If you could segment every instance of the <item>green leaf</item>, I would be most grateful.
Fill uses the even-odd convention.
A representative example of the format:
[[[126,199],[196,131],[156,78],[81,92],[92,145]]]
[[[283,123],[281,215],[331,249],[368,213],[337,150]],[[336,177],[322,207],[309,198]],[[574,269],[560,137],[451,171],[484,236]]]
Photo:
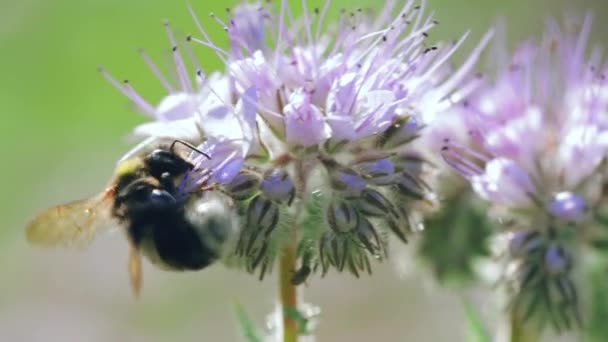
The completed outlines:
[[[606,228],[608,228],[608,213],[606,213],[606,209],[604,208],[602,208],[599,210],[600,211],[595,213],[595,221],[599,223],[601,227]]]
[[[608,316],[608,270],[606,262],[598,260],[594,260],[587,262],[587,266],[585,283],[588,300],[587,306],[586,319],[584,326],[584,341],[591,342],[608,341],[608,324],[605,323]]]
[[[237,319],[239,324],[240,330],[246,341],[251,342],[262,342],[263,340],[258,333],[257,329],[256,329],[254,324],[245,310],[241,305],[237,303],[236,306],[236,311]]]
[[[487,331],[483,325],[483,322],[479,314],[473,306],[469,303],[465,301],[464,306],[465,316],[467,324],[467,341],[472,342],[491,342],[492,340],[490,336]]]
[[[476,202],[470,191],[463,191],[443,202],[443,209],[436,215],[425,219],[425,229],[418,247],[418,254],[431,270],[442,285],[458,288],[465,286],[475,279],[474,262],[480,258],[488,257],[490,253],[488,241],[493,231],[491,223],[487,220],[485,207]]]
[[[599,251],[602,252],[608,252],[608,239],[604,238],[600,238],[602,239],[596,239],[591,242],[591,245]]]

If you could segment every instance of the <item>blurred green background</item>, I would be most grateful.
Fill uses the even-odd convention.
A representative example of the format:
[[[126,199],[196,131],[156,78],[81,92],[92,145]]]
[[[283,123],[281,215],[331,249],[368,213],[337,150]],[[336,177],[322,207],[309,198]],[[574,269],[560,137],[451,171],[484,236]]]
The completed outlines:
[[[95,67],[102,64],[119,79],[127,77],[154,104],[164,93],[135,51],[142,46],[161,64],[168,50],[168,43],[160,21],[168,18],[178,33],[196,32],[184,1],[154,0],[30,0],[14,1],[0,0],[0,145],[4,151],[0,168],[2,189],[0,217],[0,341],[235,341],[240,339],[234,317],[235,302],[242,303],[260,326],[264,325],[264,316],[273,309],[275,282],[272,277],[261,283],[251,277],[217,267],[195,274],[164,273],[146,265],[143,298],[137,302],[131,298],[125,269],[126,245],[120,233],[103,236],[87,252],[49,251],[31,248],[24,242],[23,227],[32,216],[45,207],[100,192],[111,173],[115,162],[132,144],[126,137],[134,125],[144,121],[143,117],[133,112],[127,101],[100,76]],[[307,300],[322,307],[322,321],[317,331],[318,341],[367,341],[373,338],[388,341],[452,341],[465,339],[463,314],[459,295],[440,289],[430,281],[401,275],[392,263],[376,268],[375,276],[356,281],[349,276],[330,276],[324,280],[314,279],[305,291]],[[467,29],[473,30],[469,48],[500,15],[507,20],[510,39],[518,39],[541,29],[547,15],[561,16],[565,13],[583,14],[587,10],[595,13],[594,34],[596,43],[608,33],[608,22],[600,20],[608,7],[605,0],[527,0],[505,1],[469,0],[430,0],[428,6],[442,24],[430,34],[436,39],[454,39]],[[219,13],[236,2],[190,0],[206,27],[220,45],[225,40],[220,27],[205,15],[212,10]],[[206,71],[220,68],[218,60],[201,46],[196,52]],[[334,15],[340,7],[378,7],[380,2],[334,0]],[[400,268],[408,268],[409,256],[405,251],[396,262]],[[479,302],[484,295],[478,291],[472,291],[466,295]],[[483,314],[492,312],[491,303],[480,305]],[[309,1],[309,7],[318,6],[322,1]],[[485,315],[491,325],[492,316]]]

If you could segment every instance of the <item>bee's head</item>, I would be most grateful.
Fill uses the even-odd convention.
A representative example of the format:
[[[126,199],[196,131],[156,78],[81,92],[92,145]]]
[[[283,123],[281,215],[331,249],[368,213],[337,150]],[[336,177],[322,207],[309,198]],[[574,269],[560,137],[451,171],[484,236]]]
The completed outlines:
[[[176,176],[182,175],[193,168],[192,164],[187,161],[172,150],[160,149],[156,149],[150,153],[145,157],[144,162],[148,169],[149,174],[153,177],[160,179],[163,174],[168,174],[175,177]]]
[[[174,177],[180,176],[193,169],[193,165],[180,155],[177,149],[178,145],[198,153],[209,159],[211,157],[191,144],[182,140],[174,140],[168,148],[159,148],[154,150],[147,155],[145,159],[145,163],[149,169],[149,173],[154,177],[160,179],[163,174],[168,174]]]

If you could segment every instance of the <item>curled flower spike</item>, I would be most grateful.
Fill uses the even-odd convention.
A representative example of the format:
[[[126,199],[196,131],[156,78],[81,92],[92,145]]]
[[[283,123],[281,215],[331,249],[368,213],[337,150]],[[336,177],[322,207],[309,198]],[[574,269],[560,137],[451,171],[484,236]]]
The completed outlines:
[[[510,296],[509,308],[517,319],[516,323],[521,325],[542,324],[547,320],[558,333],[582,324],[577,291],[570,273],[573,263],[572,256],[556,241],[552,241],[551,236],[530,230],[523,230],[513,233],[509,242],[509,254],[510,259],[504,275],[504,283]]]
[[[506,229],[511,234],[504,281],[511,296],[511,314],[523,321],[530,319],[551,322],[555,330],[560,332],[581,324],[580,311],[574,277],[578,256],[573,253],[594,245],[596,238],[603,239],[603,233],[596,232],[598,212],[602,209],[606,180],[605,160],[608,155],[608,128],[605,119],[608,114],[608,103],[605,99],[606,82],[604,74],[607,69],[602,63],[598,51],[586,56],[586,46],[592,19],[588,16],[575,30],[564,30],[555,21],[550,21],[542,40],[522,43],[495,78],[485,78],[476,90],[468,96],[459,112],[463,116],[469,138],[465,144],[448,138],[443,144],[442,156],[446,163],[468,180],[473,190],[493,207],[490,212],[501,213],[500,220],[511,224]]]
[[[465,79],[490,36],[486,36],[461,68],[451,69],[447,62],[464,40],[466,33],[452,45],[428,43],[428,33],[439,23],[412,1],[387,1],[382,10],[374,16],[360,9],[342,12],[332,27],[328,14],[329,1],[321,9],[305,10],[300,19],[295,18],[287,2],[254,4],[244,3],[212,17],[225,29],[229,44],[224,48],[213,42],[190,7],[199,33],[185,37],[189,47],[211,49],[225,65],[225,72],[206,77],[193,60],[194,70],[188,69],[181,53],[184,48],[166,24],[166,29],[171,43],[176,80],[170,83],[145,54],[143,58],[169,93],[155,106],[146,101],[129,86],[120,84],[104,72],[107,78],[153,120],[137,128],[136,134],[156,138],[181,138],[192,143],[212,158],[192,157],[194,169],[190,178],[207,191],[221,192],[233,198],[241,230],[233,255],[245,269],[262,277],[271,270],[276,256],[287,246],[295,243],[302,266],[296,274],[325,273],[330,269],[346,270],[357,276],[371,272],[371,260],[385,260],[390,235],[406,242],[411,231],[412,215],[436,198],[428,182],[427,159],[412,146],[424,127],[418,116],[432,108],[444,108],[452,103],[449,98]]]

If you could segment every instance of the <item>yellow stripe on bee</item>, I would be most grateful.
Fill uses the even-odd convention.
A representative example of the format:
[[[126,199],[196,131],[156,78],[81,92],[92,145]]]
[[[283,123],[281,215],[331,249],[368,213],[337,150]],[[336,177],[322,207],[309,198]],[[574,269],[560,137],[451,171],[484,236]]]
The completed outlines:
[[[142,167],[143,161],[141,158],[132,158],[123,161],[118,164],[116,168],[115,175],[116,176],[118,177],[133,173],[137,171]]]

